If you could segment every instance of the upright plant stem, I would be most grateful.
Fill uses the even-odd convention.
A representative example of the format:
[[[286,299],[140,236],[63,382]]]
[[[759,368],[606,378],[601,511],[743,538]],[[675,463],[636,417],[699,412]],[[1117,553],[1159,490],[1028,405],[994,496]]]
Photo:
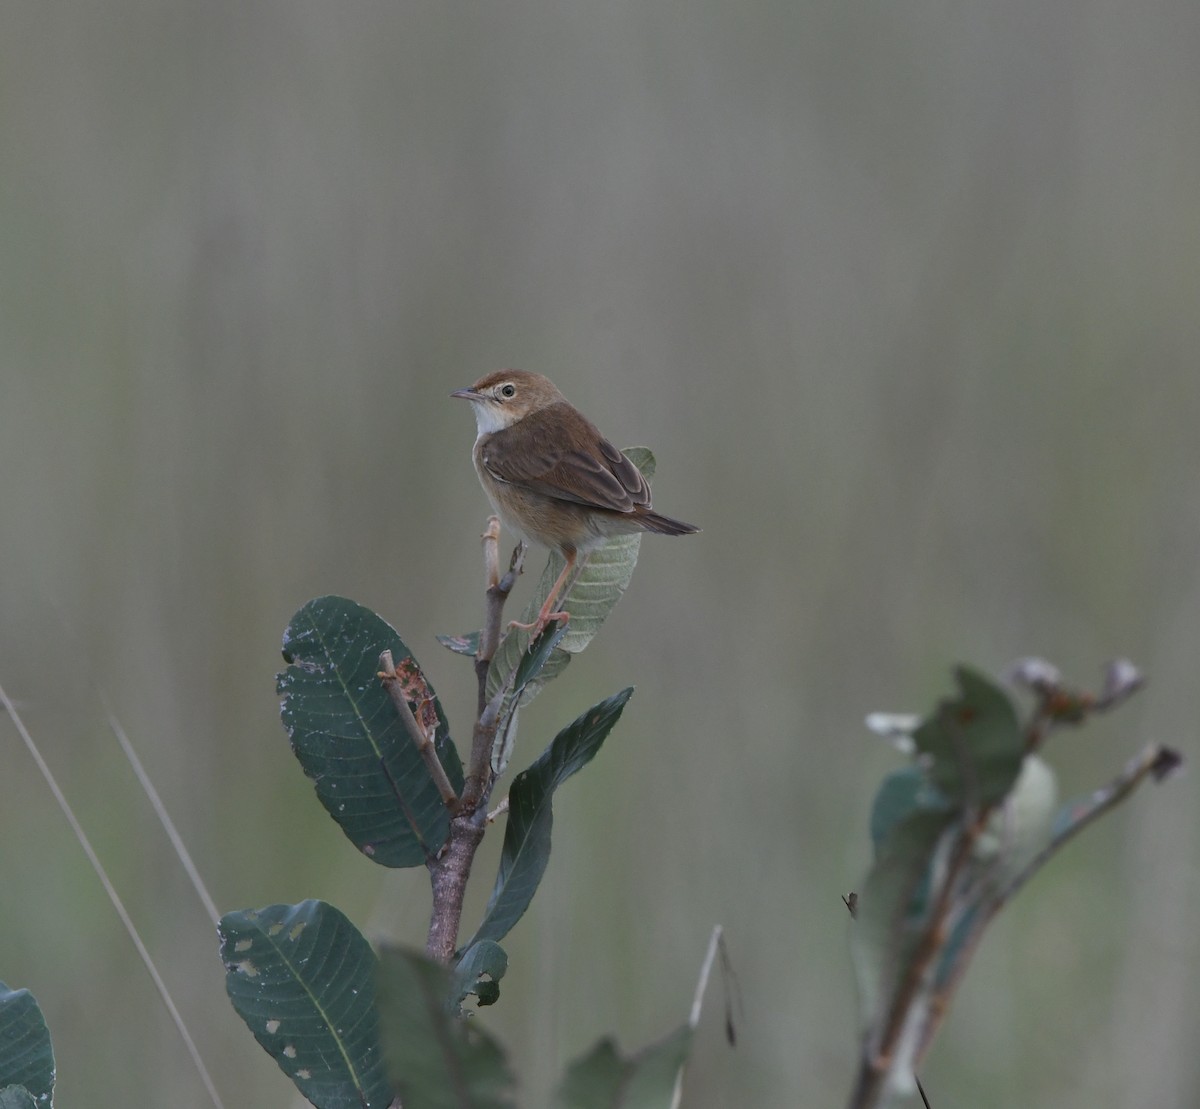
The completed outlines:
[[[514,550],[508,571],[501,577],[498,558],[499,520],[492,516],[482,538],[487,587],[484,625],[481,631],[475,665],[478,686],[477,715],[462,796],[453,810],[448,840],[438,857],[429,862],[433,902],[425,952],[432,958],[447,965],[455,954],[465,892],[474,855],[483,837],[486,824],[486,806],[495,780],[491,768],[491,750],[498,721],[499,703],[489,704],[487,681],[490,664],[500,643],[504,605],[522,569],[525,547],[523,542]]]
[[[452,819],[447,845],[441,856],[430,866],[433,906],[425,953],[442,964],[449,964],[455,953],[466,887],[474,855],[484,835],[484,825],[476,822],[473,816],[458,816]]]

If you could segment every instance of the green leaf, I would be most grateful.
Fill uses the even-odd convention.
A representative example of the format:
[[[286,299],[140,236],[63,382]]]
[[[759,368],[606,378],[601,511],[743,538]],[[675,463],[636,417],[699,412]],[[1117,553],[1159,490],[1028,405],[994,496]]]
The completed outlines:
[[[509,808],[502,855],[494,888],[479,929],[467,946],[485,939],[500,941],[527,909],[546,869],[550,853],[553,818],[551,801],[554,791],[593,757],[619,718],[634,689],[630,686],[590,709],[561,731],[536,761],[514,779],[509,792]]]
[[[449,834],[449,814],[436,787],[377,675],[379,654],[390,649],[397,667],[416,662],[395,631],[375,613],[345,598],[329,596],[310,601],[294,616],[284,635],[284,659],[291,665],[278,679],[283,723],[306,775],[314,781],[319,799],[350,840],[373,861],[389,867],[416,866],[437,853]],[[433,695],[432,707],[437,719],[435,747],[453,787],[460,792],[464,775],[440,704]]]
[[[1028,755],[1023,761],[1020,774],[1002,805],[992,813],[976,847],[976,860],[990,864],[992,872],[989,877],[989,886],[1003,885],[1015,878],[1049,842],[1058,802],[1057,778],[1052,768],[1037,755]]]
[[[23,1087],[40,1107],[51,1105],[55,1078],[55,1064],[49,1031],[37,1002],[28,989],[10,989],[0,981],[0,1087]],[[18,1100],[12,1100],[14,1106],[24,1104]]]
[[[518,697],[527,685],[538,676],[545,666],[554,650],[559,646],[566,634],[567,630],[565,625],[557,621],[545,628],[539,636],[529,644],[516,669],[513,682],[513,694]]]
[[[380,952],[378,994],[384,1053],[391,1082],[405,1109],[512,1109],[512,1079],[502,1049],[483,1029],[479,1019],[462,1019],[448,1013],[447,1000],[454,992],[451,971],[419,954],[394,947]]]
[[[475,994],[481,1007],[495,1003],[499,996],[499,982],[507,970],[508,960],[506,952],[497,943],[487,940],[472,944],[464,953],[452,970],[452,1009],[457,1012],[469,994]]]
[[[493,773],[499,776],[507,767],[515,740],[518,712],[525,693],[532,683],[542,681],[541,676],[556,654],[569,660],[557,647],[567,633],[563,623],[555,622],[549,626],[532,642],[518,664],[512,678],[512,687],[499,714],[490,760]]]
[[[623,454],[636,465],[648,482],[654,478],[656,471],[656,459],[653,453],[649,448],[642,446],[635,446],[622,450]]]
[[[1025,740],[1014,705],[1005,691],[979,672],[960,665],[954,671],[960,692],[959,696],[942,702],[912,735],[918,749],[931,758],[930,781],[954,804],[984,806],[998,802],[1009,792],[1019,773],[1025,750]]]
[[[323,1109],[386,1109],[393,1097],[385,1075],[375,1003],[377,961],[367,941],[339,910],[321,901],[307,900],[294,906],[278,905],[226,914],[220,921],[221,956],[226,969],[226,988],[233,1005],[259,1042],[311,1103]]]
[[[537,679],[527,686],[521,704],[528,704],[547,682],[558,676],[573,654],[583,651],[597,633],[627,588],[637,561],[641,538],[639,534],[614,537],[590,555],[560,605],[571,613],[566,636]],[[506,681],[528,649],[530,633],[513,627],[503,638],[490,667],[487,684],[489,698]],[[533,622],[565,564],[564,556],[552,551],[531,600],[520,619],[524,624]],[[645,447],[632,447],[623,452],[649,480],[657,467],[653,454]]]
[[[886,776],[874,800],[870,817],[870,836],[877,857],[893,830],[901,825],[912,814],[920,810],[946,810],[950,805],[929,783],[926,775],[920,767],[913,765],[893,772]]]
[[[444,635],[435,636],[438,642],[454,653],[474,657],[478,651],[480,635],[478,630],[458,636]]]
[[[37,1109],[37,1103],[26,1087],[13,1085],[0,1090],[0,1109]],[[49,1105],[49,1100],[44,1104]]]
[[[1058,794],[1056,776],[1052,768],[1037,755],[1028,755],[1024,760],[1020,774],[1011,792],[990,815],[986,826],[978,838],[969,864],[970,870],[961,883],[964,893],[957,903],[957,924],[938,954],[934,988],[939,989],[962,974],[961,964],[972,956],[978,945],[981,932],[990,925],[998,901],[1011,895],[1011,883],[1028,876],[1023,872],[1050,841]]]
[[[684,1025],[662,1041],[627,1059],[622,1058],[614,1042],[607,1038],[599,1042],[593,1050],[570,1066],[556,1094],[555,1109],[671,1109],[676,1103],[676,1091],[692,1045],[692,1029]]]
[[[857,910],[851,933],[851,948],[859,989],[861,1023],[864,1030],[874,1029],[887,1014],[895,990],[919,940],[928,907],[927,875],[944,832],[956,818],[953,810],[916,810],[895,827],[884,841],[859,895]]]

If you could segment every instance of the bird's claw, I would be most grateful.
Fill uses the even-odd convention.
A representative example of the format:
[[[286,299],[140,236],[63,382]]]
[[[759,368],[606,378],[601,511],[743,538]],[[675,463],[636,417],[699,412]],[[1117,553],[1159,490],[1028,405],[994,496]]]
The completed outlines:
[[[509,629],[518,629],[530,633],[532,638],[536,639],[550,622],[559,621],[565,624],[571,619],[568,611],[560,611],[540,614],[536,620],[530,623],[525,623],[514,620],[508,624]]]

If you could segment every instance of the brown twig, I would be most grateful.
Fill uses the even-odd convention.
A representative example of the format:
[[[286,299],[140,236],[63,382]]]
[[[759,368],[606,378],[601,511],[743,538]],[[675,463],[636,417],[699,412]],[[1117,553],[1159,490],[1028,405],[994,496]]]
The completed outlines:
[[[893,1063],[895,1053],[901,1041],[913,1007],[948,937],[947,922],[954,909],[959,880],[974,852],[976,844],[996,806],[995,802],[979,805],[972,800],[966,807],[957,840],[925,929],[908,965],[888,1012],[887,1021],[877,1044],[866,1043],[858,1082],[850,1103],[852,1109],[874,1105]],[[979,791],[976,772],[960,727],[956,727],[954,747],[967,799],[976,799]]]
[[[949,1009],[951,999],[987,928],[996,915],[1037,872],[1079,832],[1124,800],[1149,777],[1160,781],[1180,766],[1180,756],[1172,749],[1152,743],[1130,762],[1114,780],[1089,796],[1074,813],[1072,818],[1006,886],[974,907],[976,916],[945,979],[930,996],[924,1025],[920,1030],[912,1061],[915,1067],[923,1060]],[[857,1084],[850,1106],[860,1109],[876,1105],[911,1010],[928,975],[953,929],[949,926],[957,883],[992,810],[991,806],[963,831],[947,870],[934,911],[889,1012],[888,1022],[877,1049],[864,1055]]]
[[[418,722],[409,705],[402,676],[394,664],[391,650],[385,650],[380,657],[378,674],[395,707],[400,718],[426,766],[445,804],[453,812],[458,805],[459,800],[442,765],[431,735],[432,729]]]
[[[476,721],[464,787],[463,809],[471,812],[487,802],[492,787],[491,752],[498,725],[504,690],[498,691],[489,699],[487,688],[490,665],[502,638],[503,608],[522,570],[527,547],[523,540],[512,551],[509,568],[503,576],[498,576],[498,519],[493,515],[483,536],[486,580],[487,580],[485,618],[475,662],[475,670],[478,684]]]
[[[913,1006],[921,987],[946,939],[946,921],[953,907],[955,890],[959,877],[971,856],[993,806],[986,806],[960,833],[922,938],[909,963],[903,980],[889,1009],[887,1022],[877,1045],[866,1044],[855,1091],[849,1102],[850,1109],[864,1109],[876,1105]]]
[[[499,547],[500,523],[498,515],[491,515],[481,536],[485,567],[485,579],[487,583],[487,589],[497,585],[500,579],[499,566]]]
[[[1174,750],[1159,744],[1150,744],[1124,767],[1121,773],[1105,786],[1093,792],[1075,811],[1069,824],[1059,830],[1050,840],[1009,883],[981,905],[977,916],[944,983],[939,988],[931,1001],[929,1022],[923,1030],[915,1058],[918,1063],[927,1051],[940,1028],[953,996],[988,926],[998,913],[1051,858],[1085,828],[1124,800],[1150,776],[1160,782],[1182,764],[1181,756]]]
[[[1002,887],[996,888],[971,863],[980,837],[1003,800],[984,805],[968,804],[960,821],[951,858],[945,868],[930,916],[887,1011],[887,1021],[876,1041],[866,1040],[850,1109],[870,1109],[878,1104],[896,1062],[896,1051],[904,1046],[906,1066],[916,1067],[922,1061],[946,1015],[954,993],[983,936],[994,917],[1057,852],[1085,828],[1129,796],[1149,776],[1161,782],[1181,765],[1182,759],[1175,750],[1153,743],[1128,763],[1118,776],[1075,807],[1068,823],[1057,831],[1034,857]],[[1009,670],[1009,680],[1034,692],[1038,700],[1025,732],[1025,751],[1038,750],[1056,727],[1081,724],[1092,714],[1110,711],[1144,686],[1146,677],[1127,659],[1109,663],[1100,695],[1068,689],[1057,669],[1040,658],[1021,659]],[[968,800],[974,792],[972,778],[963,772]],[[964,751],[958,751],[964,772],[972,769]],[[929,1103],[914,1070],[913,1078],[925,1104]],[[952,958],[946,959],[948,941],[955,944]],[[856,906],[852,897],[844,900],[853,915]],[[975,874],[975,880],[964,886],[963,878]]]
[[[473,812],[486,805],[493,783],[493,774],[491,768],[491,753],[500,720],[500,711],[507,689],[502,687],[485,705],[476,722],[473,732],[471,753],[464,785],[463,798],[463,810]]]
[[[1037,699],[1037,705],[1026,731],[1026,751],[1030,753],[1040,748],[1055,729],[1065,726],[1077,726],[1086,722],[1092,714],[1110,712],[1145,686],[1147,678],[1130,660],[1121,658],[1110,661],[1105,667],[1103,685],[1099,694],[1079,690],[1067,685],[1057,667],[1041,658],[1029,657],[1016,660],[1007,670],[1007,678],[1012,684],[1030,690]]]
[[[527,547],[524,541],[518,543],[512,554],[508,571],[501,577],[498,570],[498,517],[492,516],[483,537],[486,580],[488,584],[486,591],[487,600],[484,625],[481,631],[475,666],[478,684],[477,717],[483,715],[487,705],[486,687],[488,671],[501,639],[503,607],[522,570]]]
[[[490,664],[501,641],[503,607],[522,569],[526,546],[523,541],[514,549],[507,572],[500,575],[498,558],[499,520],[492,516],[482,536],[486,587],[485,617],[475,661],[478,688],[476,720],[462,794],[451,820],[448,839],[437,859],[429,861],[433,902],[425,953],[446,965],[454,959],[467,881],[476,851],[484,835],[487,820],[486,805],[494,783],[490,759],[505,688],[488,699],[487,681]]]

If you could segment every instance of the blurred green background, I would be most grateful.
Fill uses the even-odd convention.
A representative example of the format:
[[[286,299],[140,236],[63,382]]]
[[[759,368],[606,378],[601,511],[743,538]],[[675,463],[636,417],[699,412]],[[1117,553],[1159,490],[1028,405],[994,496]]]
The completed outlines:
[[[447,393],[505,365],[545,372],[621,446],[644,442],[657,452],[656,508],[704,526],[696,538],[646,540],[630,593],[594,646],[522,718],[521,766],[573,715],[629,682],[639,690],[601,756],[557,798],[554,860],[532,911],[512,936],[501,1004],[480,1018],[507,1044],[535,1107],[568,1061],[609,1031],[637,1047],[684,1019],[711,925],[724,924],[745,1005],[737,1051],[725,1048],[713,991],[683,1098],[688,1107],[842,1104],[856,1069],[855,1003],[841,895],[862,880],[869,798],[897,756],[861,727],[867,711],[927,709],[960,658],[996,672],[1019,654],[1041,653],[1090,684],[1107,658],[1126,653],[1151,673],[1151,687],[1122,712],[1050,748],[1068,795],[1107,780],[1146,739],[1193,751],[1200,629],[1200,9],[1191,0],[1047,5],[1030,0],[941,3],[374,3],[9,0],[0,45],[0,682],[17,701],[160,964],[229,1106],[294,1106],[294,1091],[227,1005],[214,934],[106,726],[106,702],[131,735],[223,910],[322,896],[377,938],[423,939],[429,895],[423,871],[386,872],[357,855],[318,804],[279,727],[273,684],[285,622],[312,595],[342,592],[386,615],[423,660],[462,742],[474,697],[470,668],[432,639],[477,626],[483,608],[477,539],[487,510],[469,462],[473,420]],[[937,1106],[1184,1107],[1200,1103],[1200,869],[1195,787],[1187,778],[1142,794],[1077,843],[996,922],[923,1074]],[[55,1036],[61,1107],[209,1104],[128,940],[11,726],[1,723],[0,979],[35,990]],[[491,887],[498,835],[478,859],[471,922]]]

